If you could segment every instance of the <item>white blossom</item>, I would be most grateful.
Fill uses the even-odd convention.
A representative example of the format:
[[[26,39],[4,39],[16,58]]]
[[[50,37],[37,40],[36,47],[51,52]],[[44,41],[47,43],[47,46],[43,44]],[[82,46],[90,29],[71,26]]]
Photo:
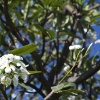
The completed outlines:
[[[67,71],[71,68],[70,67],[69,65],[66,65],[63,70],[64,71],[66,72]]]
[[[9,86],[11,83],[11,79],[9,77],[3,76],[1,78],[1,83],[7,86]]]
[[[100,39],[99,39],[94,42],[95,44],[99,43],[100,45]]]
[[[83,47],[80,45],[72,45],[74,46],[69,46],[69,50],[80,49]]]

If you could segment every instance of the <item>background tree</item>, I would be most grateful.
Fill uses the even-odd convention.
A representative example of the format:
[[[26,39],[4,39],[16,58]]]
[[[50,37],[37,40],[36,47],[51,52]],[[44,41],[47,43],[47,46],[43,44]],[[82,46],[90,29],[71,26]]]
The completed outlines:
[[[75,96],[73,100],[86,99],[94,100],[98,98],[100,91],[99,92],[100,86],[100,81],[98,77],[100,77],[99,72],[97,73],[100,69],[100,61],[99,54],[95,55],[90,55],[92,54],[90,50],[91,46],[95,45],[100,42],[96,41],[96,37],[97,33],[93,26],[98,26],[100,21],[100,7],[99,0],[1,0],[0,3],[0,56],[8,53],[12,53],[18,55],[23,55],[24,60],[25,64],[29,65],[26,69],[33,71],[41,71],[41,74],[29,75],[28,79],[24,86],[18,86],[16,87],[10,86],[7,88],[0,88],[1,92],[7,100],[7,98],[12,99],[10,98],[21,100],[25,98],[28,100],[34,100],[38,98],[40,100],[44,99],[47,100],[54,100],[65,99],[72,98],[74,94]],[[69,47],[74,44],[74,48]],[[93,42],[95,44],[89,44]],[[77,49],[77,45],[79,46]],[[96,75],[97,77],[93,76]],[[37,45],[37,50],[36,48]]]

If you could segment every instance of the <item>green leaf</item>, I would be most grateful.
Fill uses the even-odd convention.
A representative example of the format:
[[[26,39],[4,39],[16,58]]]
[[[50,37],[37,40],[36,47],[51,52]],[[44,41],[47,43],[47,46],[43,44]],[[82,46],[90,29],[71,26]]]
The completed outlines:
[[[28,90],[33,91],[33,89],[31,87],[27,86],[23,83],[19,83],[19,85]]]
[[[77,95],[67,92],[63,94],[61,94],[62,99],[65,100],[69,100],[69,98],[68,97],[72,95],[73,96],[75,96],[75,98],[70,99],[73,100],[80,100],[80,95]],[[77,97],[76,98],[76,96],[77,96]]]
[[[97,15],[92,17],[91,16],[91,20],[90,24],[91,24],[97,20],[98,20],[99,17],[100,19],[100,14]]]
[[[43,27],[36,23],[31,24],[33,25],[29,25],[31,26],[27,29],[29,33],[30,31],[32,34],[32,32],[39,35],[42,35],[42,33],[46,33],[45,29]]]
[[[61,6],[63,1],[61,0],[54,0],[51,5],[54,7],[57,7]]]
[[[21,72],[17,74],[20,76],[25,75],[27,73]]]
[[[27,14],[30,2],[30,0],[27,0],[25,7],[24,14],[24,21],[26,18]]]
[[[66,91],[73,92],[78,94],[82,94],[84,91],[76,89],[69,89]]]
[[[81,94],[85,91],[74,89],[70,89],[66,90],[62,90],[57,93],[61,93],[59,94],[63,95],[61,96],[65,98],[66,96],[66,98],[71,95],[75,96],[79,96],[79,94]]]
[[[77,1],[81,6],[84,2],[84,0],[77,0]]]
[[[85,20],[88,22],[91,22],[91,20],[89,16],[88,16],[86,18],[85,16]]]
[[[42,72],[40,71],[28,71],[30,76],[30,74],[38,74]],[[25,75],[27,74],[23,72],[20,72],[18,75],[20,76]]]
[[[37,12],[34,12],[34,15],[32,16],[35,20],[35,18],[39,18],[41,16],[39,15],[43,13],[43,9],[42,8],[35,11]]]
[[[35,4],[29,9],[30,12],[29,13],[33,14],[31,15],[32,19],[38,19],[39,17],[43,17],[44,19],[45,15],[44,10],[42,6],[39,4]],[[32,12],[30,9],[33,9]],[[28,15],[28,17],[29,17],[29,16]]]
[[[12,50],[9,52],[7,53],[12,54],[19,55],[20,56],[31,53],[32,52],[37,49],[37,45],[36,45],[32,43],[33,44],[29,44],[17,49]]]
[[[14,2],[17,1],[17,2],[21,2],[22,1],[22,2],[26,0],[11,0]]]
[[[63,82],[63,83],[56,85],[58,86],[51,87],[51,89],[55,92],[57,92],[64,88],[72,87],[76,84],[72,83]]]
[[[52,3],[53,0],[44,0],[44,4],[46,5],[50,5],[48,4]]]
[[[42,72],[40,71],[28,71],[30,75],[31,74],[38,74]]]
[[[72,92],[71,92],[67,90],[62,90],[64,91],[59,91],[60,94],[64,96],[68,96],[72,95],[77,96],[79,94]]]
[[[55,35],[54,31],[52,30],[47,30],[47,33],[50,39],[53,39]]]
[[[30,30],[31,29],[27,29],[28,31],[29,32],[33,34],[34,31],[34,34],[42,35],[42,32],[40,31],[38,31],[34,29]]]
[[[84,10],[88,10],[89,9],[89,5],[85,5],[87,6],[84,6]]]

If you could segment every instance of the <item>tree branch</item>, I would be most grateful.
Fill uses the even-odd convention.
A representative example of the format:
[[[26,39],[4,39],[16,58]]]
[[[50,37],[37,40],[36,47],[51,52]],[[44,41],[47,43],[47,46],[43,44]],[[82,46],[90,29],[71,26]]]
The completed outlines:
[[[54,93],[54,91],[51,91],[44,99],[44,100],[48,100]]]
[[[100,4],[96,4],[96,5],[88,9],[87,11],[90,11],[96,8],[100,7]]]
[[[87,71],[83,72],[80,76],[72,77],[68,79],[68,82],[73,82],[77,84],[81,83],[85,81],[92,76],[99,70],[100,70],[100,61],[97,62],[97,63],[92,66],[92,68]]]

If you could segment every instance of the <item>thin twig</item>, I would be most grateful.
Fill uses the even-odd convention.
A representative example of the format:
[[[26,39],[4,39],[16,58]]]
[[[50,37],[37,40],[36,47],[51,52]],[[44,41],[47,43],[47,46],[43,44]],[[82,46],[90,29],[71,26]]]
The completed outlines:
[[[52,91],[43,99],[46,100],[47,100],[53,95],[54,91]]]

